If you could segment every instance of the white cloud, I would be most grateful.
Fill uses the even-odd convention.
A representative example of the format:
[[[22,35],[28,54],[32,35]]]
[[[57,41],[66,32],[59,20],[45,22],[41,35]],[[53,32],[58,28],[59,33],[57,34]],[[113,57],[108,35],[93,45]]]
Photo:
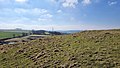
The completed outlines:
[[[9,9],[11,8],[4,8],[0,10],[0,14],[4,15],[6,17],[1,17],[0,15],[0,22],[3,22],[1,21],[5,22],[10,21],[8,22],[21,23],[27,23],[25,22],[34,23],[32,22],[36,23],[41,22],[41,23],[51,21],[53,16],[49,11],[45,9],[34,8],[30,9],[18,8],[11,9],[13,8]],[[7,16],[7,21],[6,19]]]
[[[38,18],[38,21],[47,21],[47,19],[42,18]]]
[[[19,8],[15,8],[14,11],[15,13],[22,14],[35,15],[33,16],[37,15],[35,16],[41,15],[39,16],[43,15],[46,15],[47,13],[47,16],[49,12],[47,11],[49,10],[36,8],[29,9]],[[50,14],[49,15],[50,17]]]
[[[18,28],[27,29],[31,29],[44,30],[51,30],[52,26],[55,30],[74,30],[78,29],[78,30],[83,26],[79,25],[45,25],[31,24],[22,24],[18,23],[20,24],[16,23],[1,23],[0,28],[1,29],[13,29]],[[7,26],[2,26],[5,25]]]
[[[30,21],[32,20],[26,17],[19,17],[14,20],[11,21],[14,23],[24,23],[28,21]]]
[[[31,10],[34,14],[37,13],[41,14],[48,13],[48,10],[44,9],[34,8],[35,9],[31,9]]]
[[[57,13],[61,13],[62,11],[63,10],[58,10]]]
[[[117,4],[117,1],[112,2],[108,1],[108,4],[109,6]]]
[[[46,16],[50,18],[54,16],[50,14],[46,14]]]
[[[49,22],[53,20],[49,18],[38,18],[38,21],[41,22],[48,22],[49,20]]]
[[[22,13],[26,13],[28,11],[25,9],[20,8],[16,8],[13,10],[17,13],[21,14]]]
[[[24,3],[28,2],[28,0],[14,0],[19,3]]]
[[[95,3],[99,3],[101,1],[99,0],[50,0],[51,2],[56,4],[57,2],[57,6],[59,3],[61,7],[61,5],[65,8],[76,8],[76,5],[80,4],[79,3],[80,1],[82,5],[85,6],[86,6],[92,3],[92,2]]]
[[[75,8],[78,3],[78,0],[64,0],[64,2],[62,4],[63,7],[68,7]]]
[[[80,23],[82,24],[75,24],[67,25],[63,24],[65,25],[60,25],[46,24],[46,25],[38,23],[39,21],[34,21],[30,19],[29,19],[30,20],[26,22],[24,21],[24,23],[17,23],[13,20],[14,21],[8,21],[6,22],[2,21],[4,22],[0,21],[0,29],[13,29],[17,28],[28,29],[34,29],[41,30],[39,29],[46,30],[51,30],[52,26],[55,30],[93,30],[108,29],[118,29],[119,27],[119,25],[115,26],[117,25],[110,25],[112,26],[108,25],[94,25],[96,24],[92,25],[86,24]],[[40,19],[40,21],[43,21],[47,20],[48,21],[47,19]],[[24,20],[28,20],[28,19],[24,18],[22,19]],[[20,22],[19,20],[18,22]],[[4,25],[6,26],[3,26]]]
[[[82,3],[84,6],[88,5],[92,3],[91,0],[83,0]]]
[[[45,16],[52,17],[52,16],[49,11],[45,9],[35,8],[30,9],[20,8],[12,8],[14,9],[10,8],[2,8],[0,11],[1,14],[7,14],[5,15],[9,16],[9,14],[18,15],[24,15],[37,16]]]
[[[12,29],[16,28],[29,29],[34,29],[40,28],[38,29],[42,28],[41,29],[43,28],[41,26],[46,23],[51,21],[53,19],[47,18],[39,18],[33,19],[25,17],[20,17],[16,18],[7,18],[7,20],[4,20],[4,18],[0,18],[0,29]],[[4,25],[6,26],[3,26]],[[36,28],[36,27],[37,27],[38,28]]]
[[[48,14],[41,15],[41,17],[48,18],[52,18],[54,16],[52,15],[48,13]]]

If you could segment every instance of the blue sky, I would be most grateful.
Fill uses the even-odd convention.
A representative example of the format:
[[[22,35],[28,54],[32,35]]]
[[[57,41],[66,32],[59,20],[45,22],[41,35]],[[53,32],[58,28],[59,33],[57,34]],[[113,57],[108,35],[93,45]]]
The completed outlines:
[[[29,29],[40,29],[51,30],[52,26],[55,30],[85,30],[109,29],[113,29],[120,28],[120,0],[0,0],[0,29],[12,29],[16,28]]]

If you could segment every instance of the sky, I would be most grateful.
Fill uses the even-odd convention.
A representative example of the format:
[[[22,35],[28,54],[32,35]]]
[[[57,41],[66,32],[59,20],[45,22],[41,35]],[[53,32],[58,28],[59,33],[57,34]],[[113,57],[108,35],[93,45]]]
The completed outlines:
[[[31,29],[44,30],[51,30],[51,28],[54,28],[54,30],[93,30],[110,29],[115,29],[120,28],[120,0],[0,0],[0,29],[12,29],[19,28],[31,30]]]

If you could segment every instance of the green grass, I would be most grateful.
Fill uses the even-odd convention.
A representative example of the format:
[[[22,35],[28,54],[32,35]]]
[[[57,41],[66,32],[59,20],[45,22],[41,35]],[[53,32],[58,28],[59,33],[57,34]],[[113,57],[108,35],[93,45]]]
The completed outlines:
[[[21,36],[22,34],[23,33],[15,32],[0,32],[0,39],[5,38],[12,38],[15,33],[15,36]]]
[[[53,36],[51,36],[39,39],[33,40],[29,42],[24,43],[20,43],[12,45],[1,45],[0,48],[0,68],[39,68],[78,68],[120,68],[120,30],[101,30],[97,31],[96,30],[92,31],[86,31],[69,35]]]

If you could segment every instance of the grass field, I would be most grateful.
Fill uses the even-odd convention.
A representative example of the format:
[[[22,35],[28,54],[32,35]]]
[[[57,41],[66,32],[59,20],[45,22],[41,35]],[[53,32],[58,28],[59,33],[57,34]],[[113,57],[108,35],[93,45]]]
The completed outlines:
[[[14,44],[15,45],[1,45],[0,48],[0,67],[3,68],[120,68],[120,30],[98,30],[100,31],[95,30],[93,31],[86,31],[69,35],[54,36],[50,36],[43,38],[38,39],[30,41],[30,42]]]
[[[21,36],[23,34],[19,32],[0,32],[0,39],[7,38],[12,38],[14,34],[16,36]]]

